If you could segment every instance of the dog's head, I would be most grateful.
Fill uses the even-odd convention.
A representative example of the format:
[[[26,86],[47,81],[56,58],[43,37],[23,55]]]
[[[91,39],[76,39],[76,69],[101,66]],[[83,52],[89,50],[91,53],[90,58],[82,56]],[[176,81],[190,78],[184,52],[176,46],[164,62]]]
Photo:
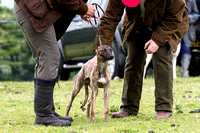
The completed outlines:
[[[102,60],[100,61],[103,61],[112,60],[114,56],[113,57],[112,48],[110,46],[106,45],[101,45],[103,46],[99,46],[96,50],[96,53],[98,58]]]

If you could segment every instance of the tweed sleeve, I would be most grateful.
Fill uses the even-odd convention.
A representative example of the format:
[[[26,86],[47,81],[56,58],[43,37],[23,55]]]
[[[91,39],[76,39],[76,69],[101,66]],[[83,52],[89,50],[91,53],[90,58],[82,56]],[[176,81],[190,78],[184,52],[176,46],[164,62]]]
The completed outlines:
[[[100,25],[99,27],[100,37],[103,45],[111,45],[112,41],[114,38],[115,33],[116,29],[117,26],[120,21],[124,11],[124,7],[125,7],[121,1],[122,0],[109,0],[109,2],[106,10],[101,19]],[[99,46],[99,41],[97,38],[96,45],[97,46]]]
[[[152,40],[156,42],[157,44],[162,46],[166,44],[166,42],[170,42],[169,41],[172,37],[173,34],[176,33],[179,28],[179,26],[182,22],[183,20],[183,16],[185,9],[185,4],[183,0],[167,0],[166,10],[165,11],[165,15],[160,23],[154,32],[152,36]],[[188,30],[186,27],[185,30]],[[181,37],[182,39],[182,36]]]
[[[85,15],[87,13],[88,9],[87,5],[86,5],[85,1],[81,0],[57,0],[57,4],[62,8],[65,10],[68,10],[73,11],[78,14],[81,15]]]

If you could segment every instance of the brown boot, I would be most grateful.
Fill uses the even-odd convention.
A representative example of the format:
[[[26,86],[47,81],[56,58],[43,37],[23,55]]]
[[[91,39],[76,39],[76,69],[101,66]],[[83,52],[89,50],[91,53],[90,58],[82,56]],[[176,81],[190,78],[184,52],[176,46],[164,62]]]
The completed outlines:
[[[157,111],[155,116],[153,117],[158,119],[160,118],[163,119],[168,119],[172,117],[172,113],[171,112],[161,111]]]
[[[119,112],[113,113],[111,117],[114,118],[121,118],[130,116],[130,114],[128,112],[121,110]]]

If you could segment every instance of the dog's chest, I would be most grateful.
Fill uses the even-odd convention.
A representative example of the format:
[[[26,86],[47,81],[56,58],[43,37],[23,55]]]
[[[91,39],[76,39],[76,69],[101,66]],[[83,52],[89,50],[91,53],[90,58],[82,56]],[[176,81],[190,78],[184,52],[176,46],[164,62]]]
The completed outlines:
[[[97,81],[98,83],[98,87],[100,88],[104,87],[107,83],[106,79],[103,77],[102,77]]]

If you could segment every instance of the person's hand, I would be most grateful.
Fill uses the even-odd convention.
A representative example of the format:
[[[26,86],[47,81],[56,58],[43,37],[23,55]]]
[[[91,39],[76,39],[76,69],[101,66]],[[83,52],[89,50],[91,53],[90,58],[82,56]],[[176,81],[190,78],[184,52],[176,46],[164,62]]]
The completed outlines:
[[[87,3],[86,4],[88,8],[88,10],[86,14],[85,15],[90,17],[94,17],[95,11],[96,11],[93,5],[91,5]]]
[[[86,15],[81,15],[81,18],[86,21],[88,22],[90,19],[90,17]]]
[[[156,52],[159,48],[159,46],[160,45],[156,44],[152,39],[148,41],[145,45],[144,49],[147,49],[145,50],[146,54],[152,54]]]
[[[100,17],[95,16],[95,12],[96,10],[93,5],[91,5],[87,3],[85,4],[88,6],[88,10],[86,14],[81,16],[82,19],[88,22],[89,25],[90,23],[91,17],[95,17],[97,19]]]
[[[91,17],[87,15],[81,15],[81,18],[86,21],[87,21],[90,26],[90,23]],[[96,19],[99,19],[99,17],[95,16]]]

